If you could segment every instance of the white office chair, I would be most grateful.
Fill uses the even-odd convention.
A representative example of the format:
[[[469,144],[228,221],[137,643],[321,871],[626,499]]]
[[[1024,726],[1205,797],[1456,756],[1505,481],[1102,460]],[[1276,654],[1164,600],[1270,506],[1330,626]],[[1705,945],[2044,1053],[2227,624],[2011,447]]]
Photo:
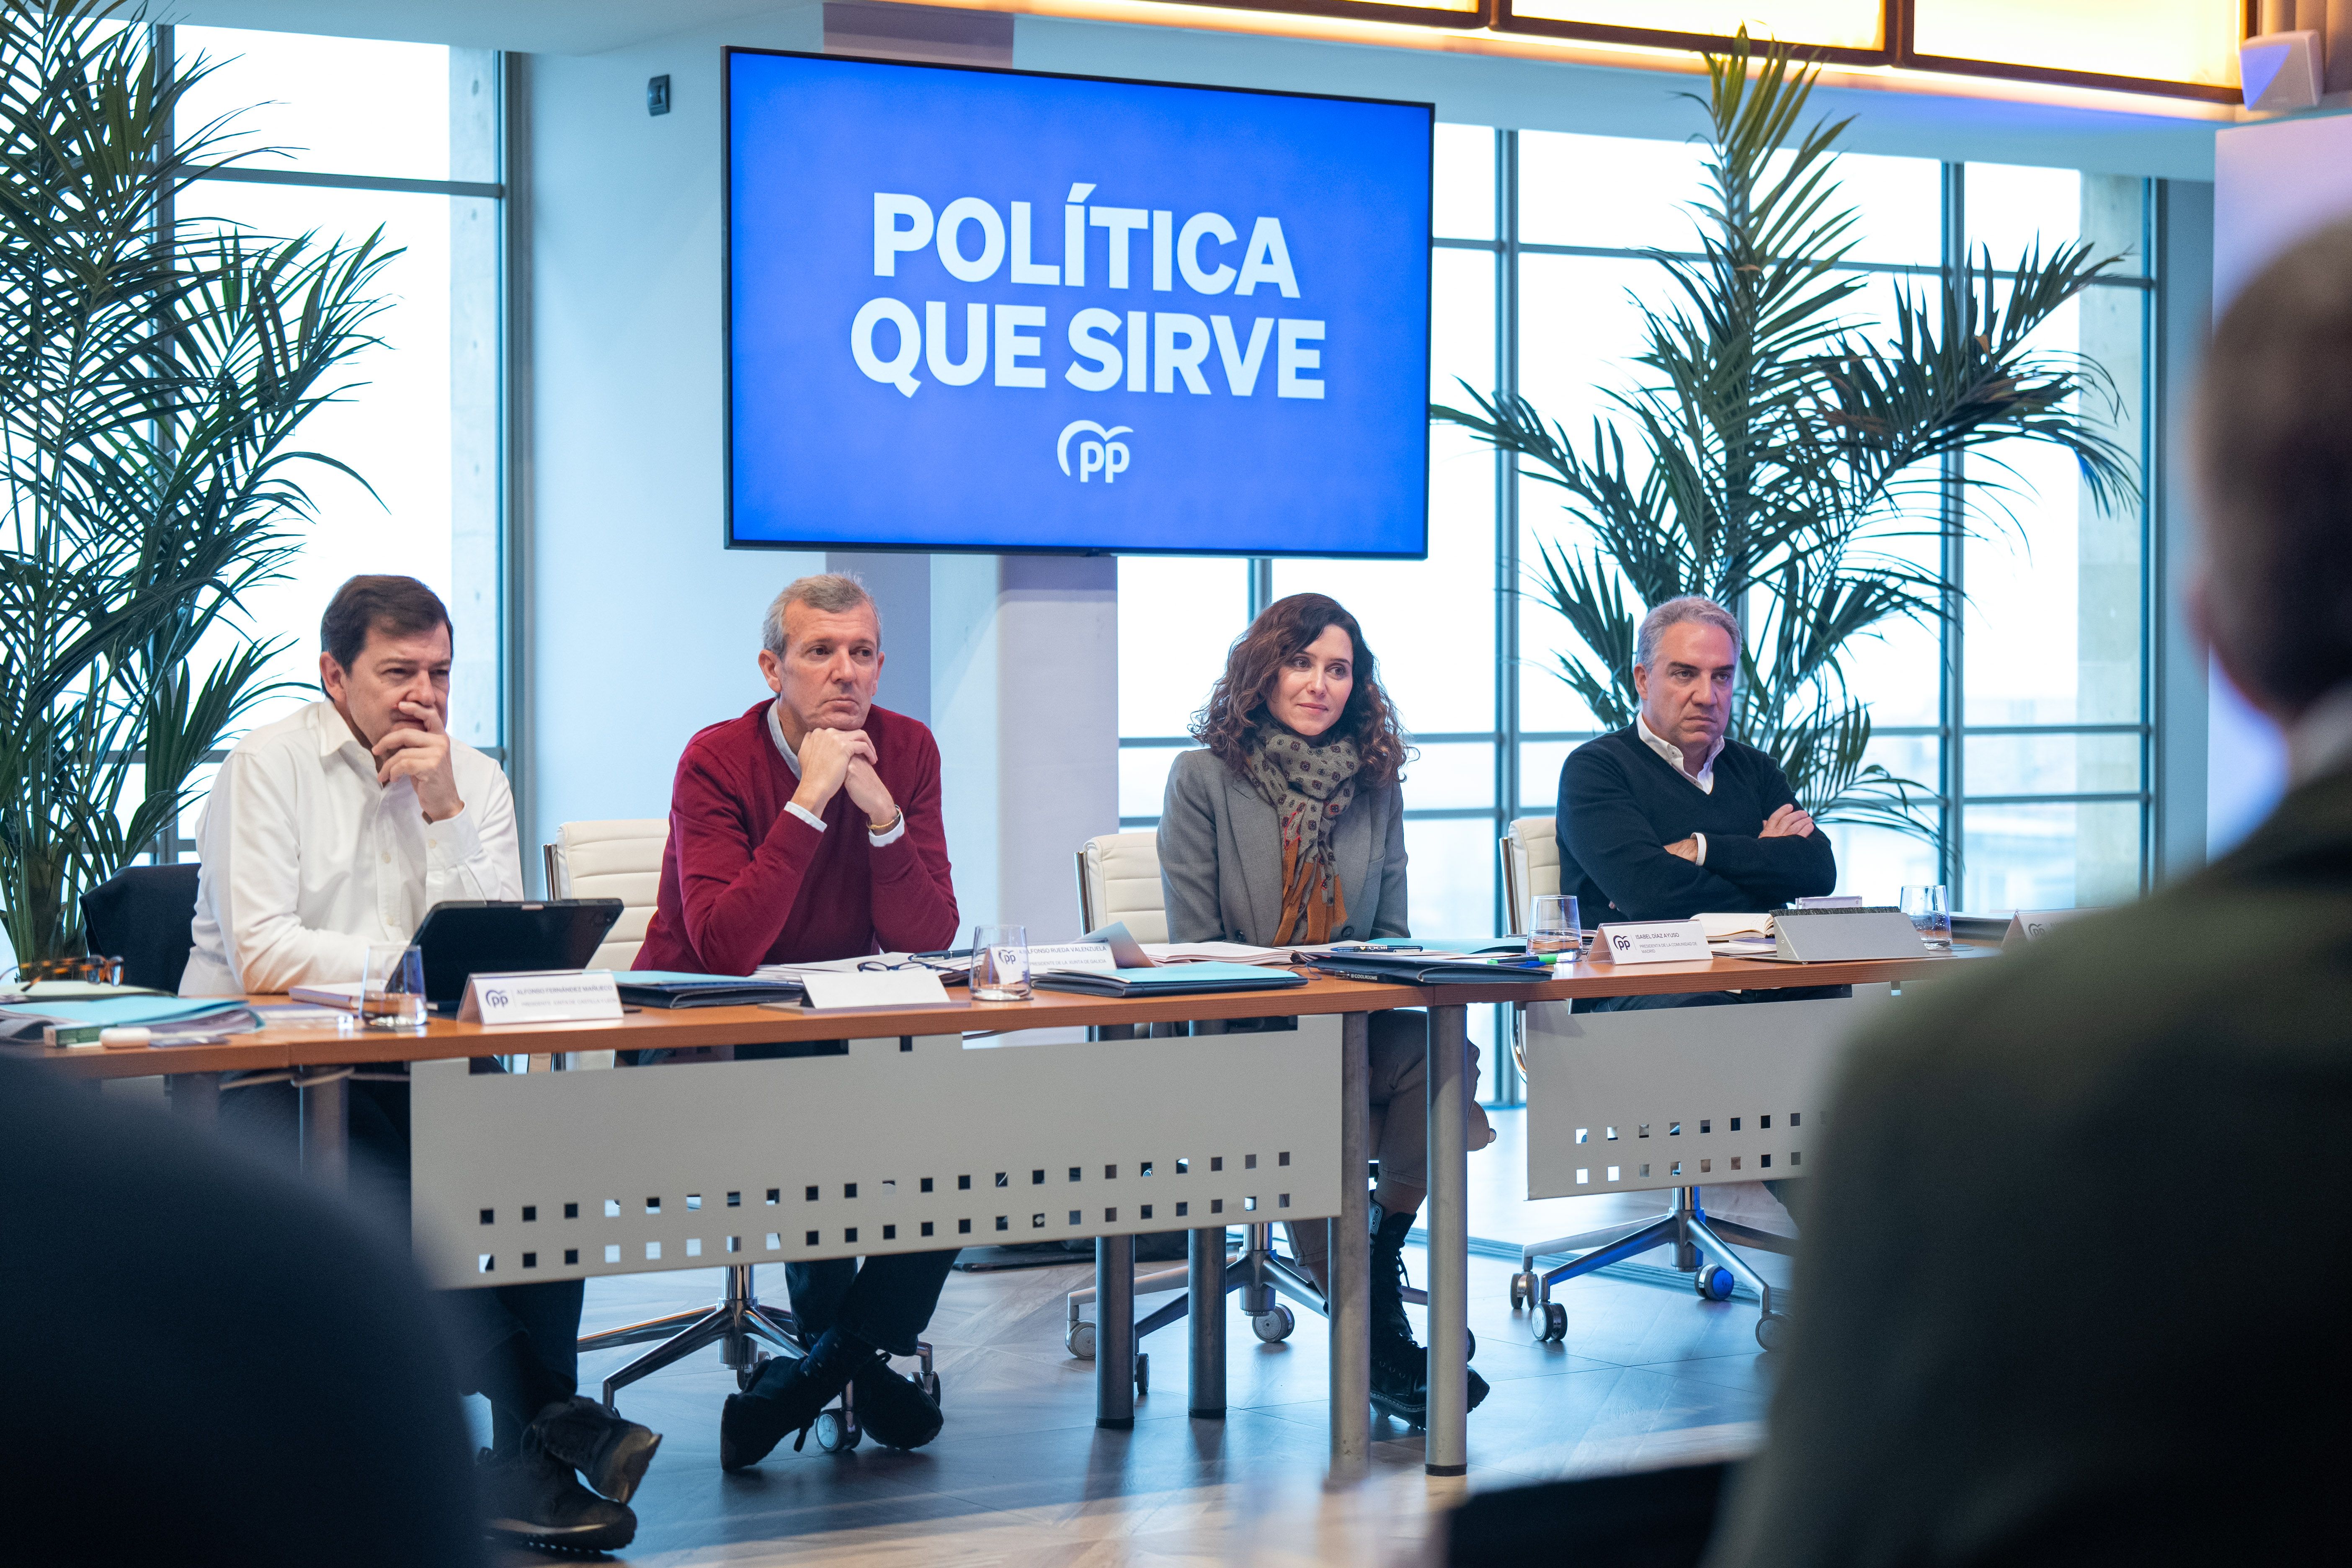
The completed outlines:
[[[1549,816],[1513,818],[1506,835],[1498,841],[1509,935],[1526,935],[1531,924],[1532,900],[1538,895],[1557,895],[1560,890],[1560,858],[1558,846],[1556,820]],[[1524,1044],[1524,1008],[1513,1007],[1512,1051],[1523,1082],[1525,1076]]]
[[[1139,942],[1165,942],[1169,938],[1155,833],[1100,835],[1076,852],[1076,865],[1081,930],[1093,931],[1113,921],[1122,921]],[[1323,1293],[1297,1262],[1272,1250],[1272,1224],[1244,1226],[1244,1247],[1226,1260],[1225,1290],[1241,1292],[1241,1305],[1262,1342],[1285,1341],[1296,1327],[1295,1316],[1276,1297],[1287,1296],[1318,1315],[1328,1315]],[[1096,1325],[1080,1319],[1080,1308],[1097,1300],[1093,1287],[1071,1292],[1066,1300],[1066,1344],[1074,1356],[1091,1360],[1095,1351]],[[1137,1341],[1186,1315],[1190,1296],[1181,1294],[1136,1322]],[[1139,1295],[1185,1282],[1189,1270],[1181,1266],[1136,1278],[1135,1291]],[[1425,1302],[1425,1292],[1407,1289],[1405,1300]],[[1182,1026],[1154,1026],[1154,1032],[1177,1033]]]
[[[1674,1207],[1653,1219],[1626,1223],[1576,1236],[1552,1238],[1523,1247],[1520,1271],[1513,1276],[1508,1289],[1513,1309],[1528,1308],[1538,1342],[1558,1342],[1565,1331],[1565,1310],[1549,1300],[1552,1286],[1652,1248],[1671,1246],[1676,1268],[1693,1273],[1700,1293],[1717,1300],[1728,1295],[1735,1278],[1759,1290],[1766,1303],[1766,1326],[1759,1329],[1759,1341],[1777,1338],[1779,1320],[1771,1313],[1769,1290],[1725,1245],[1726,1237],[1754,1248],[1785,1254],[1794,1250],[1786,1238],[1706,1215],[1698,1185],[1674,1189]],[[1562,869],[1554,816],[1514,818],[1498,844],[1511,934],[1525,934],[1530,927],[1533,898],[1561,892]],[[1513,1007],[1513,1050],[1525,1079],[1525,1006]],[[1731,1269],[1711,1266],[1693,1233],[1703,1233],[1717,1256],[1729,1259]],[[1571,1254],[1570,1261],[1538,1276],[1537,1258]],[[1597,923],[1598,912],[1580,910],[1580,920]]]
[[[669,832],[667,817],[565,823],[556,828],[556,841],[543,847],[548,890],[551,898],[620,898],[624,911],[587,966],[624,971],[633,964],[656,906],[662,861]]]

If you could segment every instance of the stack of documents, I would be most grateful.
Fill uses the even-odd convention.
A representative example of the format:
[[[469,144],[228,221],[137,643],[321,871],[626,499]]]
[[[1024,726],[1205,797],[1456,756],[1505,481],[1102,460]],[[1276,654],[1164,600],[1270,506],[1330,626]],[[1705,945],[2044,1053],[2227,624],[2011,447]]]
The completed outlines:
[[[1292,962],[1292,949],[1258,947],[1236,942],[1214,941],[1185,943],[1142,943],[1140,950],[1154,964],[1179,964],[1205,963],[1262,966],[1284,966]]]
[[[751,978],[756,981],[797,984],[809,973],[867,973],[906,969],[922,969],[937,973],[943,984],[962,984],[971,970],[970,950],[963,951],[919,953],[887,952],[866,956],[800,963],[781,963],[758,966]]]
[[[1286,969],[1271,968],[1260,964],[1192,961],[1149,967],[1103,970],[1053,970],[1034,975],[1034,984],[1037,988],[1120,997],[1286,989],[1304,985],[1304,978]]]
[[[1771,956],[1778,952],[1773,919],[1770,913],[1705,912],[1694,916],[1703,925],[1710,950],[1725,956],[1745,957]]]
[[[178,998],[141,991],[89,1000],[53,1000],[42,994],[0,1008],[0,1040],[58,1047],[97,1045],[103,1029],[121,1027],[148,1027],[152,1045],[208,1044],[258,1027],[255,1015],[238,998]]]
[[[1336,947],[1305,954],[1318,972],[1344,978],[1405,984],[1527,982],[1540,983],[1552,979],[1551,955],[1529,956],[1522,952],[1491,954],[1370,946]]]

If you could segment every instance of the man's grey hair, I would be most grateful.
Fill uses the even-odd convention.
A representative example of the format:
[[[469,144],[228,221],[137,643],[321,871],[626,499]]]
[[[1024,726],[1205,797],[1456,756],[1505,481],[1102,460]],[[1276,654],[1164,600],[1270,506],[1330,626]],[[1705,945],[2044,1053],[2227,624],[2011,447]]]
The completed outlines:
[[[1694,622],[1714,626],[1729,635],[1736,653],[1743,645],[1743,633],[1738,619],[1724,606],[1702,595],[1685,595],[1666,601],[1653,608],[1642,621],[1637,637],[1636,667],[1646,669],[1654,666],[1659,644],[1665,631],[1673,626]]]
[[[844,614],[863,606],[874,612],[878,640],[881,619],[877,606],[859,578],[854,574],[827,573],[804,576],[788,584],[771,605],[762,621],[762,647],[781,659],[786,653],[785,616],[791,605],[800,603],[824,614]]]

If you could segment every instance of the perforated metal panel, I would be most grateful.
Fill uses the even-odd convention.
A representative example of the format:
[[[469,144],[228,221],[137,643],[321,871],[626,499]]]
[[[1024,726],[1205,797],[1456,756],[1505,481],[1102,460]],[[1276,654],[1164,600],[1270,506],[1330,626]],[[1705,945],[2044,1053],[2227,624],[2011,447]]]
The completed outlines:
[[[1890,1002],[1889,986],[1857,986],[1853,999],[1575,1015],[1564,1003],[1533,1003],[1527,1018],[1528,1195],[1538,1198],[1802,1176],[1809,1150],[1821,1131],[1822,1103],[1849,1037]]]
[[[1339,1212],[1340,1023],[1327,1016],[1300,1018],[1297,1031],[1050,1045],[1008,1044],[949,1036],[851,1039],[846,1055],[559,1073],[473,1074],[465,1061],[419,1062],[412,1075],[413,1237],[418,1263],[436,1286],[488,1285],[749,1262],[775,1262],[1330,1216]]]

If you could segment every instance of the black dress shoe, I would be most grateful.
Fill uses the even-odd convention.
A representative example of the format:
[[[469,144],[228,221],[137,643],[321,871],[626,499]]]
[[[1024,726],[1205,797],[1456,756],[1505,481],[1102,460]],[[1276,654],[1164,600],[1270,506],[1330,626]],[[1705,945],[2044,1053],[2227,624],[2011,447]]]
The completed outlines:
[[[613,1552],[631,1543],[637,1525],[635,1514],[625,1505],[601,1498],[581,1485],[570,1467],[541,1451],[498,1456],[484,1448],[478,1457],[476,1477],[487,1530],[494,1538],[532,1547],[585,1552]]]
[[[804,1438],[807,1427],[852,1382],[886,1359],[882,1351],[838,1330],[828,1330],[803,1358],[776,1358],[766,1363],[751,1391],[726,1398],[722,1412],[720,1454],[722,1468],[732,1471],[755,1464],[767,1456],[786,1434],[798,1433]]]
[[[588,1486],[615,1502],[627,1504],[637,1489],[663,1437],[644,1426],[625,1420],[599,1401],[583,1395],[575,1395],[543,1407],[522,1434],[520,1445],[524,1453],[541,1452],[579,1471]]]
[[[927,1445],[941,1429],[943,1418],[940,1408],[919,1384],[892,1371],[885,1361],[857,1374],[852,1386],[855,1415],[864,1434],[887,1447],[909,1450]]]

